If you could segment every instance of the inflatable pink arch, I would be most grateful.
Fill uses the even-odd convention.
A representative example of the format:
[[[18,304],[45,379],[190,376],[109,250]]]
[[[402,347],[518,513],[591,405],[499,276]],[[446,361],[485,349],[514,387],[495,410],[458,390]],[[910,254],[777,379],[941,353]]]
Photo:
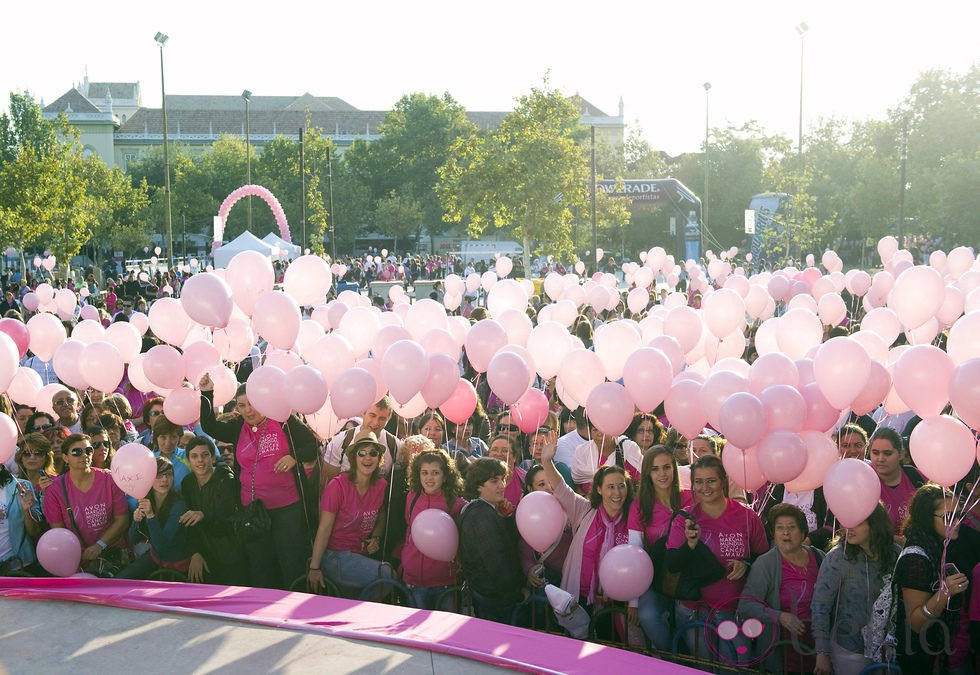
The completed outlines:
[[[270,208],[276,220],[280,233],[280,237],[286,241],[291,242],[291,238],[286,216],[280,203],[270,190],[260,185],[250,184],[236,189],[225,198],[219,209],[220,227],[216,220],[215,224],[214,241],[213,249],[217,249],[221,244],[228,215],[233,205],[243,198],[249,196],[255,196],[264,200]]]

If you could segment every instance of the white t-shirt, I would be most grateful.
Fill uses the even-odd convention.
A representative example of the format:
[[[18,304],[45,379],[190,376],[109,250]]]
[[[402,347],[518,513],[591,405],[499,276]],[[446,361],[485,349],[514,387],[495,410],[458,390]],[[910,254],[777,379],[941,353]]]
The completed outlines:
[[[581,445],[588,442],[589,439],[582,437],[576,429],[560,437],[557,442],[555,463],[563,463],[570,467],[573,461],[576,449]]]
[[[326,463],[336,467],[339,466],[342,472],[347,471],[350,467],[343,444],[349,430],[345,430],[334,436],[326,445],[323,456]],[[394,438],[395,446],[399,451],[402,446],[402,441],[391,435],[386,430],[382,430],[377,440],[386,446],[386,456],[381,468],[382,475],[387,475],[396,460],[391,455],[389,438]],[[354,428],[351,438],[352,444],[362,427],[358,426]]]
[[[595,442],[591,440],[576,447],[571,469],[573,481],[577,484],[589,483],[600,466],[614,466],[616,462],[616,451],[610,453],[605,462],[600,464],[598,447]],[[622,435],[615,440],[621,445],[625,462],[630,464],[638,471],[642,466],[642,456],[638,444]]]

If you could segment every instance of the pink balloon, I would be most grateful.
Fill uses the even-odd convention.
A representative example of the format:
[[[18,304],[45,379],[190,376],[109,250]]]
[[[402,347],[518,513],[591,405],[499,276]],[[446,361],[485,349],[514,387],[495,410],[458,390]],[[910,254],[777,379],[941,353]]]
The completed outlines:
[[[516,512],[516,524],[523,539],[535,550],[543,554],[561,535],[565,527],[566,519],[561,505],[552,494],[542,491],[536,491],[525,495],[518,504]]]
[[[769,431],[784,430],[798,433],[803,427],[807,416],[807,404],[797,389],[785,384],[775,384],[762,391],[759,398],[766,410]]]
[[[402,404],[408,403],[414,396],[420,392],[428,376],[428,360],[424,351],[418,343],[412,340],[402,340],[393,344],[387,349],[381,362],[382,371],[389,390],[396,401]]]
[[[664,402],[665,412],[671,426],[675,428],[684,436],[689,439],[695,437],[703,431],[706,421],[706,417],[700,402],[701,382],[689,379],[674,382]]]
[[[566,327],[556,321],[544,321],[537,324],[529,334],[526,347],[531,355],[538,373],[543,379],[549,379],[557,375],[562,366],[564,359],[575,346]]]
[[[139,332],[140,336],[145,335],[149,329],[149,321],[147,315],[141,312],[134,312],[130,316],[129,323]]]
[[[914,329],[925,323],[928,319],[933,318],[942,306],[945,298],[945,286],[941,274],[928,265],[912,266],[899,274],[895,281],[888,299],[888,304],[896,313],[901,321],[907,329]]]
[[[440,353],[450,357],[455,361],[458,361],[460,356],[460,347],[453,335],[449,329],[432,329],[424,334],[419,342],[429,356]],[[372,352],[376,358],[380,358],[377,350],[373,348]],[[405,335],[409,336],[406,330]]]
[[[431,508],[421,511],[412,522],[411,531],[411,539],[420,552],[427,557],[437,561],[450,562],[455,558],[459,542],[457,526],[452,516],[443,510]]]
[[[531,388],[517,402],[510,406],[510,411],[514,422],[525,434],[530,434],[537,430],[547,419],[549,408],[547,397],[540,390]]]
[[[604,595],[618,601],[633,601],[648,590],[653,579],[654,570],[651,558],[643,548],[628,544],[621,544],[609,550],[599,563],[599,579]]]
[[[465,339],[465,348],[467,357],[475,370],[479,373],[486,372],[491,360],[498,350],[507,344],[506,332],[500,323],[491,319],[482,319],[472,326]]]
[[[257,251],[244,251],[235,255],[228,264],[226,275],[226,281],[231,289],[235,303],[248,317],[253,314],[255,303],[260,296],[273,289],[275,282],[275,274],[268,256],[263,255]]]
[[[185,375],[188,381],[195,384],[199,382],[203,374],[212,368],[221,365],[221,356],[213,344],[202,341],[197,341],[186,346],[183,351],[182,360]]]
[[[931,345],[917,345],[908,348],[899,357],[894,367],[892,377],[895,391],[908,406],[918,415],[923,418],[939,415],[949,401],[949,383],[952,378],[955,366],[949,356],[942,350]]]
[[[759,466],[763,473],[770,481],[778,483],[785,483],[793,480],[800,476],[807,464],[807,449],[805,443],[799,435],[790,431],[773,431],[762,439],[756,450]]]
[[[761,401],[753,395],[746,392],[736,392],[727,398],[719,410],[720,431],[733,443],[739,447],[752,447],[760,441],[768,428],[768,422],[766,410]]]
[[[377,395],[377,385],[371,374],[362,368],[353,367],[345,370],[338,374],[330,387],[329,401],[332,408],[340,419],[361,416],[370,407],[380,399]]]
[[[804,431],[799,434],[806,447],[806,465],[801,473],[793,480],[786,482],[786,491],[791,492],[798,492],[815,489],[823,484],[826,473],[839,459],[839,450],[837,445],[828,435],[814,431]]]
[[[455,359],[442,353],[433,353],[428,358],[429,367],[427,378],[421,389],[421,394],[428,407],[437,408],[447,401],[456,390],[457,384],[460,378],[458,365]]]
[[[354,355],[359,358],[367,355],[373,344],[381,327],[379,315],[373,307],[353,307],[345,313],[334,333],[347,339],[350,343]]]
[[[625,361],[623,376],[623,382],[635,405],[642,412],[650,412],[662,403],[669,393],[672,383],[673,371],[671,362],[662,351],[649,347],[634,350]]]
[[[169,345],[156,345],[142,355],[141,369],[143,374],[152,385],[166,389],[175,389],[180,386],[184,378],[184,366],[181,355],[175,348]]]
[[[26,326],[30,336],[30,350],[42,361],[50,361],[58,347],[68,338],[64,326],[53,314],[44,313],[35,315],[28,320]]]
[[[699,393],[699,400],[703,409],[703,413],[708,423],[716,429],[720,429],[721,424],[720,417],[721,408],[731,395],[745,391],[748,387],[748,379],[734,372],[725,370],[712,373],[705,382]],[[740,447],[749,447],[753,444],[747,444]]]
[[[530,373],[526,363],[522,357],[516,353],[505,351],[499,351],[491,360],[487,369],[487,382],[491,389],[504,404],[509,405],[517,402],[528,389]]]
[[[778,302],[786,301],[790,288],[790,280],[781,274],[777,274],[772,276],[767,283],[767,289],[770,296]]]
[[[184,310],[180,301],[166,297],[157,300],[151,305],[148,314],[149,326],[154,335],[170,345],[179,346],[183,343],[191,327],[191,320]]]
[[[424,334],[433,329],[446,329],[448,325],[445,308],[437,302],[429,298],[424,298],[410,305],[405,318],[405,327],[415,340],[420,340]]]
[[[38,411],[49,413],[57,420],[58,414],[54,413],[52,402],[53,396],[58,392],[68,390],[65,386],[59,383],[53,383],[42,387],[38,392],[36,400],[36,407]]]
[[[328,395],[328,400],[320,410],[314,413],[304,416],[307,422],[313,430],[319,439],[331,439],[340,431],[341,425],[341,421],[331,407]]]
[[[815,380],[824,396],[830,404],[839,409],[847,408],[862,391],[870,374],[870,359],[866,350],[857,342],[848,337],[838,336],[831,339],[819,347],[813,363]]]
[[[353,367],[365,370],[370,374],[375,383],[375,401],[380,401],[388,392],[388,388],[382,371],[380,359],[366,358],[355,362]],[[332,386],[329,382],[327,386]]]
[[[635,409],[633,402],[624,386],[614,382],[607,382],[597,386],[590,395],[586,403],[586,408],[590,421],[604,434],[611,436],[618,436],[624,432],[632,421]]]
[[[659,350],[667,357],[671,364],[674,377],[683,370],[685,364],[684,353],[681,349],[679,342],[673,337],[665,335],[659,335],[650,340],[647,346]]]
[[[36,407],[38,394],[43,385],[43,381],[38,373],[30,368],[22,366],[18,368],[7,389],[8,394],[14,403]]]
[[[234,308],[231,287],[219,276],[213,273],[204,272],[193,275],[185,281],[182,289],[180,301],[185,312],[190,318],[200,324],[205,326],[222,328],[226,326]]]
[[[15,452],[18,435],[18,429],[16,423],[9,416],[4,413],[0,413],[0,463],[7,463],[13,456]]]
[[[932,481],[944,487],[949,487],[967,475],[977,458],[977,443],[970,429],[960,421],[948,415],[936,415],[923,418],[921,422],[915,426],[909,438],[909,448],[916,467]]]
[[[755,448],[744,450],[728,443],[723,450],[722,459],[726,472],[735,484],[749,492],[753,492],[765,484],[767,479],[759,467],[757,453]]]
[[[246,383],[246,393],[249,403],[262,415],[279,422],[285,422],[289,415],[291,410],[285,394],[286,376],[282,370],[274,366],[262,365],[251,372]]]
[[[758,395],[771,386],[781,384],[796,388],[799,383],[799,371],[794,361],[780,352],[772,352],[761,356],[751,365],[748,377],[749,383],[749,390],[754,394]]]
[[[105,340],[116,347],[119,352],[124,363],[129,363],[136,355],[140,353],[142,346],[142,337],[140,333],[133,324],[126,322],[117,322],[110,325],[105,331]]]
[[[804,357],[811,348],[820,344],[823,338],[823,327],[817,315],[806,308],[793,308],[777,319],[776,327],[776,337],[780,350],[794,360]]]
[[[476,409],[477,397],[475,389],[469,381],[461,378],[457,383],[455,391],[439,408],[448,420],[456,424],[462,424],[466,422]]]
[[[881,484],[873,468],[864,461],[856,459],[843,459],[831,466],[825,474],[823,488],[828,507],[834,514],[844,528],[853,528],[865,521],[877,505],[880,498]]]
[[[892,379],[886,367],[877,361],[871,361],[868,379],[863,389],[851,403],[851,409],[857,416],[867,414],[882,404],[892,387]]]
[[[0,331],[8,335],[14,342],[17,348],[19,358],[25,357],[30,345],[30,334],[25,324],[19,320],[5,317],[0,319]]]
[[[257,333],[268,341],[272,346],[287,350],[292,348],[299,333],[301,318],[300,310],[295,300],[284,292],[274,290],[265,293],[258,298],[255,303],[252,322]]]
[[[156,460],[152,452],[145,446],[139,443],[128,443],[119,448],[113,456],[111,477],[116,484],[124,493],[137,500],[145,498],[149,492],[156,478]]]
[[[82,374],[80,370],[82,355],[87,345],[78,340],[70,338],[58,346],[51,361],[51,365],[59,380],[68,385],[77,389],[84,389],[88,387],[88,381]]]
[[[16,374],[19,366],[18,353],[18,349],[14,341],[5,333],[0,332],[0,391],[6,390]]]
[[[318,339],[313,345],[307,358],[308,363],[320,371],[329,387],[339,373],[354,366],[355,360],[350,343],[347,339],[335,333],[330,333]]]
[[[184,387],[177,387],[165,397],[163,407],[164,414],[168,420],[180,426],[186,426],[194,424],[199,419],[201,395],[200,391]]]
[[[286,270],[283,281],[283,288],[285,292],[294,298],[299,306],[315,306],[323,302],[330,288],[332,281],[331,269],[325,260],[316,255],[309,254],[298,257],[290,263]]]
[[[82,550],[80,541],[72,530],[65,528],[53,528],[42,534],[37,543],[36,550],[38,561],[46,571],[55,576],[62,577],[69,577],[77,573],[81,558]]]
[[[836,423],[840,415],[840,410],[833,407],[826,399],[815,382],[802,386],[800,391],[807,406],[807,417],[804,427],[805,429],[826,432]]]
[[[960,419],[974,429],[980,429],[980,359],[973,359],[958,366],[954,371],[949,383],[949,394],[950,402]]]
[[[729,288],[722,288],[711,293],[704,297],[702,305],[705,323],[711,332],[718,338],[723,338],[734,331],[743,329],[746,322],[745,317],[746,311],[745,302],[738,292]]]
[[[213,400],[215,405],[225,405],[233,399],[239,385],[236,377],[232,370],[224,366],[214,366],[208,372],[214,385],[213,394]]]
[[[671,310],[665,318],[664,327],[664,334],[675,338],[680,345],[681,349],[685,354],[689,352],[699,343],[703,329],[700,313],[687,306],[679,306]]]
[[[92,388],[99,392],[110,393],[118,387],[123,378],[125,367],[119,350],[109,342],[101,341],[86,346],[82,351],[79,367],[81,374]]]
[[[325,378],[318,370],[308,365],[300,365],[286,372],[284,384],[286,403],[291,409],[302,414],[313,414],[320,410],[326,402],[328,394],[328,388]]]

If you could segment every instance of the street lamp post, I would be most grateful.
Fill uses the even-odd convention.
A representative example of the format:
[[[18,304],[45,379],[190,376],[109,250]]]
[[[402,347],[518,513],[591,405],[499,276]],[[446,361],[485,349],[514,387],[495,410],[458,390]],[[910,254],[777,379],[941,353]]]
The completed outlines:
[[[165,217],[168,255],[169,259],[169,267],[172,271],[175,265],[174,258],[172,223],[171,193],[170,176],[170,169],[168,141],[167,114],[164,69],[163,48],[170,37],[158,31],[154,38],[160,49],[160,60],[162,103],[163,134],[164,175],[166,208]]]
[[[802,159],[803,116],[803,90],[804,72],[803,68],[804,64],[804,38],[808,31],[808,25],[804,22],[802,22],[795,27],[800,37],[800,75],[799,98],[799,116],[798,139],[798,157]]]
[[[247,177],[246,184],[251,185],[250,152],[250,119],[249,104],[252,93],[246,89],[241,95],[245,103],[245,125],[246,147]],[[252,205],[251,196],[249,194],[247,204],[247,227],[250,232],[252,228]]]
[[[709,124],[709,93],[712,87],[711,82],[704,82],[703,86],[705,93],[705,130],[704,153],[704,193],[702,202],[701,225],[700,246],[703,250],[703,230],[706,220],[706,207],[708,199],[709,171],[709,135],[710,131]]]

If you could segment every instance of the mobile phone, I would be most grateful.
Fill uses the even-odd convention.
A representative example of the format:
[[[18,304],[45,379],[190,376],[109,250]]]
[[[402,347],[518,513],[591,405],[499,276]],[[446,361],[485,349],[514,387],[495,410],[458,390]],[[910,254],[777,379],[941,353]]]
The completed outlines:
[[[944,566],[944,576],[947,577],[960,573],[956,565],[952,563],[946,563]]]

